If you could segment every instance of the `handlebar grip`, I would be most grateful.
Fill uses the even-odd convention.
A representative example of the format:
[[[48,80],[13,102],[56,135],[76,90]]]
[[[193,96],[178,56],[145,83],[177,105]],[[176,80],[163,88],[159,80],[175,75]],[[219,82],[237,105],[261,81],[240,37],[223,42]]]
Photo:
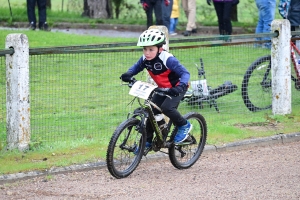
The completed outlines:
[[[168,92],[170,88],[156,88],[154,91],[155,93],[161,96],[165,96],[171,99],[172,99],[168,94],[167,96],[167,92]]]
[[[137,80],[133,77],[132,77],[129,82],[128,87],[130,87],[130,89]]]

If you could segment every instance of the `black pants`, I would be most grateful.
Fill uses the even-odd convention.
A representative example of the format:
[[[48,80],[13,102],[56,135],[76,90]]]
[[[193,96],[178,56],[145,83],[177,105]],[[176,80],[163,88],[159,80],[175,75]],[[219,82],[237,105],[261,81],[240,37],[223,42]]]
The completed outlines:
[[[34,24],[35,25],[37,21],[36,18],[35,12],[35,8],[36,2],[38,7],[39,21],[39,28],[41,28],[46,21],[46,0],[27,0],[27,12],[29,23],[33,22]]]
[[[214,5],[218,19],[219,31],[220,35],[230,35],[232,34],[232,30],[231,17],[232,3],[230,2],[214,2]]]
[[[150,7],[146,10],[147,22],[147,29],[151,26],[153,25],[153,10],[155,15],[156,21],[156,25],[163,25],[163,21],[162,6],[162,0],[150,0],[148,6]]]
[[[152,99],[152,103],[153,102],[162,109],[163,114],[170,118],[171,121],[177,126],[182,126],[187,124],[186,119],[182,117],[182,115],[178,112],[177,108],[186,91],[177,96],[177,97],[172,96],[172,99],[158,95],[154,95]],[[150,124],[151,123],[147,123],[147,142],[151,142],[153,137],[153,132],[154,132]],[[153,107],[153,111],[155,115],[158,114],[162,113]]]

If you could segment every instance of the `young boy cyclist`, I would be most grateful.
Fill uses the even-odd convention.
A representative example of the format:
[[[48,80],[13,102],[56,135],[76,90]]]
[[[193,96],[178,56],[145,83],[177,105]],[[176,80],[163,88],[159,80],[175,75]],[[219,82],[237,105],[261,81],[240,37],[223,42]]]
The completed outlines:
[[[143,55],[133,66],[129,68],[127,72],[121,75],[120,79],[125,82],[129,82],[133,76],[146,69],[151,77],[159,88],[170,88],[167,93],[172,99],[164,96],[156,95],[153,97],[152,101],[162,109],[163,114],[170,118],[171,121],[178,127],[178,131],[174,139],[174,143],[177,144],[183,142],[188,136],[193,126],[178,112],[177,108],[180,102],[187,90],[188,86],[188,82],[190,78],[190,74],[185,67],[181,65],[179,61],[170,53],[164,50],[163,47],[166,38],[164,33],[157,29],[150,29],[143,32],[140,36],[138,40],[137,46],[143,47]],[[147,137],[146,148],[151,148],[153,135],[153,130],[147,132]],[[154,115],[161,114],[157,109],[153,108]]]

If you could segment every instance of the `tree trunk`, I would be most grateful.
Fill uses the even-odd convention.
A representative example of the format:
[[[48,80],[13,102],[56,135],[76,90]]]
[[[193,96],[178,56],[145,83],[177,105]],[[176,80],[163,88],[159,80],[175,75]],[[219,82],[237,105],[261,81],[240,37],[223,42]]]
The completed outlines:
[[[231,21],[237,22],[238,20],[238,14],[237,9],[238,11],[237,6],[238,5],[236,5],[232,7],[231,16]]]
[[[109,0],[84,0],[84,10],[82,14],[82,16],[87,16],[91,18],[110,18],[112,14],[111,11],[111,2],[110,4]]]

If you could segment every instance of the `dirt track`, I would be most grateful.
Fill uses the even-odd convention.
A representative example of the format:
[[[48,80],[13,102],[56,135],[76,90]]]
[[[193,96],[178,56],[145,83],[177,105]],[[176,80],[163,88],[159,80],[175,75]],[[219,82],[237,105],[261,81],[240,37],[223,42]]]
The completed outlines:
[[[0,185],[0,193],[1,199],[115,199],[222,199],[296,199],[300,199],[300,142],[293,142],[293,143],[274,145],[266,147],[258,147],[245,150],[237,151],[214,153],[205,153],[193,167],[187,170],[177,170],[170,163],[168,159],[145,162],[140,164],[135,172],[127,178],[118,180],[113,178],[106,168],[96,170],[81,172],[74,172],[66,174],[54,175],[26,180],[4,185]]]

